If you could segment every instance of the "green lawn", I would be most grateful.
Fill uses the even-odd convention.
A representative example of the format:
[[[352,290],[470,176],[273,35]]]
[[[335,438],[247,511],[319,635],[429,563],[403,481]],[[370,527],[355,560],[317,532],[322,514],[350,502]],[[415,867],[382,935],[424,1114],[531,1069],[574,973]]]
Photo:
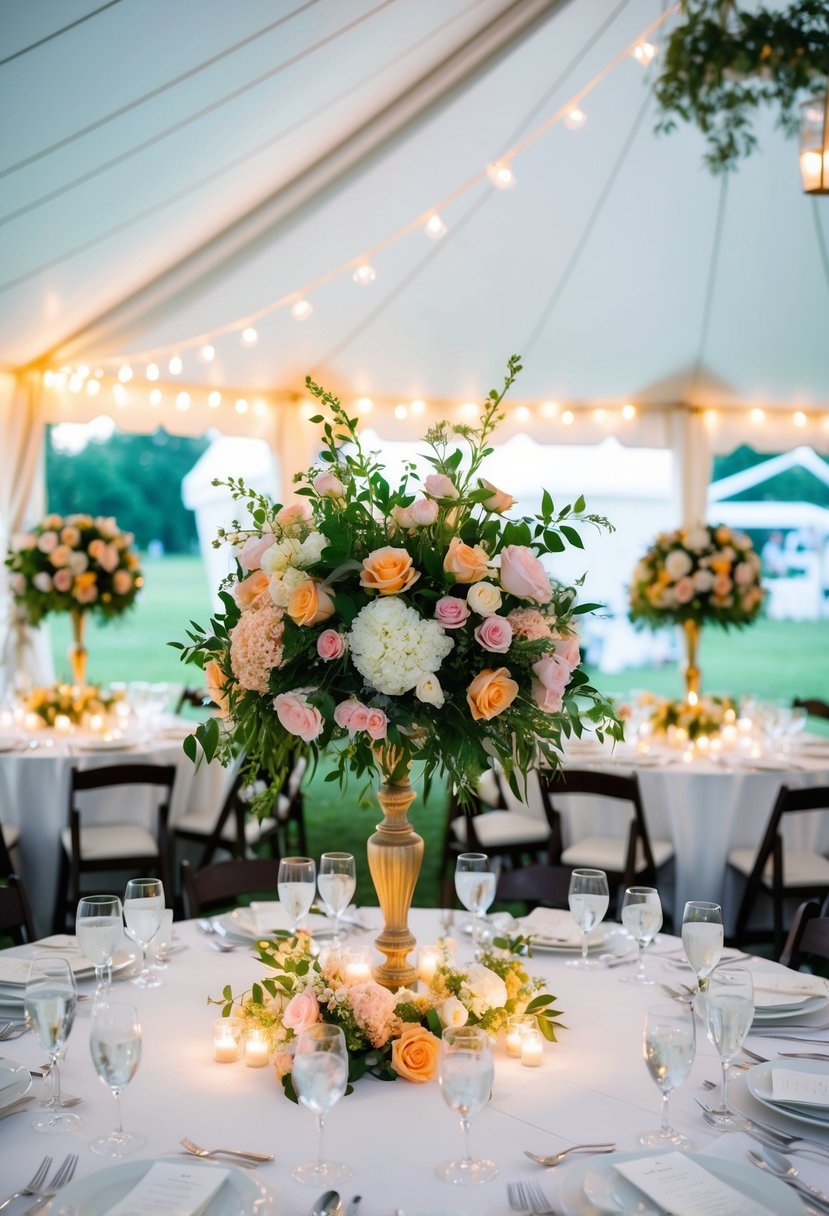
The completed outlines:
[[[90,622],[88,630],[89,678],[99,682],[142,680],[200,683],[198,669],[181,665],[176,652],[164,643],[183,639],[189,619],[206,622],[211,600],[199,558],[171,557],[145,563],[145,589],[133,612],[121,621],[103,627]],[[829,695],[829,621],[794,623],[763,621],[744,631],[704,630],[700,658],[705,692],[753,693],[767,699]],[[314,856],[329,848],[352,851],[358,859],[358,902],[372,900],[365,859],[365,841],[380,817],[377,808],[360,804],[360,787],[355,781],[343,793],[335,783],[324,783],[324,765],[307,784],[305,801],[310,850]],[[437,874],[447,800],[445,790],[435,786],[427,803],[419,796],[412,809],[412,820],[427,842],[426,856],[414,903],[433,906],[438,900]],[[672,665],[655,668],[633,668],[611,676],[590,672],[597,686],[611,695],[626,696],[631,689],[647,689],[679,697],[683,685],[677,668]],[[55,617],[51,625],[57,672],[68,675],[66,652],[70,638],[68,621]]]

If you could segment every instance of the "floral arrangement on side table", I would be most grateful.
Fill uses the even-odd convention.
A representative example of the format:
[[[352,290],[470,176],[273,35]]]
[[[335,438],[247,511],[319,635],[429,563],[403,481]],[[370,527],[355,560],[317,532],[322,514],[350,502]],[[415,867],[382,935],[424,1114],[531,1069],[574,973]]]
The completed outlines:
[[[639,699],[639,707],[647,712],[651,730],[654,734],[667,735],[672,728],[685,733],[683,737],[693,741],[702,736],[718,734],[725,725],[732,725],[737,721],[738,704],[732,697],[715,695],[701,695],[695,703],[670,699],[649,694],[643,694]]]
[[[124,694],[119,691],[104,690],[97,686],[78,687],[64,683],[60,683],[48,688],[34,688],[23,700],[23,710],[40,718],[45,726],[54,727],[58,718],[64,718],[74,725],[81,725],[86,717],[97,715],[103,716],[108,714],[116,703],[123,700]]]

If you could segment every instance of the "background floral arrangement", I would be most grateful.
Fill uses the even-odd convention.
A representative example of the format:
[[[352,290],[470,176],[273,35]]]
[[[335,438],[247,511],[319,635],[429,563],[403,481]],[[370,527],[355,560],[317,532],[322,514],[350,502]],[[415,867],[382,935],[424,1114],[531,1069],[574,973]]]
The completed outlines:
[[[63,716],[74,724],[80,724],[87,715],[106,715],[115,703],[123,699],[123,693],[106,690],[90,685],[81,688],[65,683],[60,683],[48,688],[35,688],[26,697],[23,704],[24,710],[40,717],[46,726],[53,727],[58,716]]]
[[[235,997],[227,985],[220,998],[208,998],[208,1003],[222,1005],[222,1016],[239,1018],[246,1027],[256,1026],[266,1033],[272,1052],[274,1067],[288,1096],[296,1100],[291,1081],[293,1040],[307,1027],[323,1020],[341,1026],[349,1054],[349,1082],[353,1082],[368,1072],[385,1081],[403,1077],[414,1082],[428,1082],[436,1073],[441,1030],[444,1026],[480,1025],[492,1035],[505,1027],[510,1014],[534,1013],[544,1036],[554,1042],[559,1016],[554,997],[544,991],[544,980],[530,976],[515,951],[528,949],[526,939],[497,939],[478,962],[462,969],[454,966],[447,948],[429,989],[425,994],[402,988],[395,994],[372,980],[349,981],[343,954],[332,951],[316,952],[310,935],[301,931],[295,936],[285,932],[257,943],[258,957],[275,973],[252,985],[250,991]]]
[[[736,721],[738,708],[736,700],[727,696],[701,695],[696,703],[690,703],[686,700],[674,700],[645,693],[639,699],[639,706],[646,710],[653,733],[666,734],[670,727],[682,729],[687,732],[687,737],[692,740],[704,735],[717,734],[725,724],[732,724]]]
[[[673,622],[681,624],[687,621],[710,622],[726,627],[747,625],[757,616],[765,595],[760,584],[761,561],[747,536],[724,525],[700,525],[696,527],[659,534],[652,546],[634,568],[630,593],[630,617],[635,621],[643,621],[657,627]]]
[[[64,517],[52,513],[29,532],[14,536],[4,564],[10,569],[10,589],[20,610],[29,624],[36,625],[48,614],[54,612],[93,612],[105,619],[115,617],[132,605],[142,585],[138,556],[133,549],[134,534],[120,531],[114,518],[75,514]]]
[[[622,734],[609,705],[581,672],[572,618],[598,605],[576,604],[576,589],[552,585],[539,557],[582,543],[574,522],[610,527],[602,517],[584,514],[584,501],[556,510],[547,492],[537,517],[505,520],[514,499],[479,476],[502,400],[521,367],[513,357],[501,392],[491,391],[478,427],[438,424],[424,437],[432,472],[422,480],[412,464],[395,490],[389,485],[374,454],[363,451],[357,429],[337,399],[308,379],[308,390],[329,408],[332,420],[312,419],[323,426],[322,464],[297,478],[300,503],[277,507],[233,478],[224,484],[250,508],[253,526],[234,525],[219,538],[234,543],[239,567],[221,593],[225,611],[213,619],[211,632],[195,627],[181,657],[203,665],[209,690],[226,718],[223,730],[215,717],[200,725],[184,746],[195,760],[198,740],[208,759],[243,749],[253,769],[266,764],[274,784],[255,809],[264,814],[300,744],[313,753],[336,743],[338,762],[330,777],[368,773],[379,755],[387,780],[402,780],[414,758],[423,762],[426,780],[442,769],[464,797],[495,757],[516,792],[519,775],[541,762],[556,765],[562,735],[581,734],[584,715],[600,733]]]

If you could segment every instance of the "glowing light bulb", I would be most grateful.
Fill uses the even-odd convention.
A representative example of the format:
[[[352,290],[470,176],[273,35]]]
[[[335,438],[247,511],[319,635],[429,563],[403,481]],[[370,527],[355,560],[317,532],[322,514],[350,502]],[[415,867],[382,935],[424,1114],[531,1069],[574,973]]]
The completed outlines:
[[[254,402],[253,411],[259,417],[265,417],[268,412],[268,407],[266,403],[260,399]]]
[[[623,405],[621,412],[622,418],[626,421],[630,421],[636,417],[637,411],[635,406],[632,402],[628,402]]]
[[[160,406],[162,403],[162,393],[159,388],[155,388],[150,391],[149,398],[149,402],[151,406],[156,407]]]
[[[89,375],[89,370],[88,366],[84,365],[80,365],[77,369],[76,374],[84,379],[86,379]]]
[[[707,428],[711,430],[717,427],[719,420],[719,415],[717,409],[710,408],[704,411],[704,422]]]
[[[175,403],[178,411],[185,412],[190,408],[191,402],[191,397],[189,393],[185,391],[183,391],[177,394]]]
[[[570,130],[576,131],[581,129],[587,122],[587,114],[577,106],[569,110],[564,119],[564,125]]]
[[[416,399],[411,402],[409,407],[412,414],[417,415],[421,415],[425,412],[426,404],[423,400]]]
[[[805,427],[807,423],[807,415],[802,411],[797,410],[793,416],[793,420],[796,427]]]
[[[601,425],[606,421],[607,415],[607,411],[603,408],[596,408],[593,412],[593,418],[596,423]]]
[[[148,381],[157,381],[159,378],[159,369],[156,363],[151,363],[147,365],[145,374]]]
[[[436,241],[441,239],[447,233],[447,227],[438,214],[433,214],[426,223],[424,230],[426,235],[431,239]]]
[[[86,389],[88,396],[96,396],[100,391],[101,386],[99,381],[95,379],[91,379],[87,381]]]
[[[558,415],[560,408],[559,402],[554,401],[546,401],[541,403],[540,410],[542,416],[549,418],[553,418]]]
[[[487,165],[486,170],[487,175],[491,183],[497,188],[503,190],[511,189],[518,183],[508,163],[503,161],[494,161]]]
[[[133,377],[133,370],[129,364],[125,363],[120,368],[118,372],[118,380],[123,384],[128,383]]]
[[[657,51],[656,45],[647,41],[642,41],[635,46],[633,50],[632,55],[640,66],[647,67],[653,60],[656,55]]]
[[[356,268],[353,274],[353,281],[359,285],[363,286],[367,286],[376,280],[376,270],[368,263],[363,263]]]
[[[316,407],[315,402],[309,401],[303,401],[300,407],[300,417],[304,420],[308,420],[316,414]]]
[[[405,404],[401,403],[395,406],[394,410],[394,414],[397,419],[402,420],[408,417],[408,408]]]
[[[208,406],[213,409],[218,408],[222,402],[222,394],[217,390],[212,390],[208,396]]]
[[[516,419],[523,424],[530,420],[530,411],[528,407],[524,405],[519,405],[514,411]]]
[[[310,318],[314,311],[314,307],[312,303],[306,299],[300,299],[294,303],[291,309],[291,313],[294,319],[301,322]]]
[[[561,421],[564,426],[571,426],[574,422],[575,416],[572,410],[566,409],[561,416]]]
[[[69,380],[69,391],[73,393],[79,393],[83,385],[83,378],[76,372],[72,374]]]
[[[124,408],[128,403],[128,395],[127,391],[121,383],[116,383],[113,387],[113,397],[116,404],[119,408]]]
[[[242,332],[241,339],[242,344],[246,346],[252,346],[256,344],[258,340],[258,333],[254,327],[247,327]]]
[[[477,402],[465,402],[460,405],[459,412],[462,417],[472,420],[477,419],[479,414],[479,408]]]
[[[234,407],[236,412],[241,415],[247,413],[249,408],[248,403],[243,397],[236,400]]]
[[[355,407],[358,413],[362,415],[368,415],[373,410],[373,402],[371,398],[367,397],[360,397],[355,403]]]
[[[44,372],[43,379],[44,387],[49,388],[53,387],[55,383],[55,374],[50,368]]]
[[[751,421],[756,425],[762,425],[765,420],[765,411],[759,408],[753,408],[750,412],[749,416]]]
[[[178,375],[181,373],[183,366],[180,356],[175,355],[169,360],[168,369],[171,375]]]

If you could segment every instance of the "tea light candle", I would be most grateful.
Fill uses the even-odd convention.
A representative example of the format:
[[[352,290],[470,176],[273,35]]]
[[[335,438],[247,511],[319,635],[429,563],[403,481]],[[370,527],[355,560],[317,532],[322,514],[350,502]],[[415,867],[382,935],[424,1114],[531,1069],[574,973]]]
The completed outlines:
[[[521,1058],[524,1035],[532,1031],[537,1031],[537,1018],[533,1015],[523,1014],[511,1015],[507,1021],[506,1043],[507,1055],[517,1058]]]
[[[72,723],[70,718],[64,714],[57,714],[54,721],[55,729],[59,732],[64,733],[68,733],[72,731]]]
[[[103,728],[104,724],[104,716],[98,713],[89,715],[88,723],[90,731],[96,733],[100,732]]]
[[[521,1064],[530,1067],[540,1067],[543,1059],[543,1040],[540,1030],[526,1029],[521,1039]]]
[[[26,712],[24,720],[24,726],[29,731],[37,730],[42,724],[42,720],[35,712]]]
[[[368,951],[361,949],[347,950],[345,965],[345,978],[348,984],[364,983],[371,979],[372,967]]]
[[[263,1032],[252,1028],[245,1035],[245,1064],[249,1067],[262,1067],[268,1064],[270,1054],[269,1045]]]
[[[240,1056],[242,1024],[239,1019],[227,1018],[221,1018],[214,1021],[213,1025],[214,1043],[214,1059],[218,1062],[235,1062]]]
[[[418,953],[418,974],[420,981],[428,987],[433,980],[441,960],[441,952],[438,946],[432,945],[420,946]]]

